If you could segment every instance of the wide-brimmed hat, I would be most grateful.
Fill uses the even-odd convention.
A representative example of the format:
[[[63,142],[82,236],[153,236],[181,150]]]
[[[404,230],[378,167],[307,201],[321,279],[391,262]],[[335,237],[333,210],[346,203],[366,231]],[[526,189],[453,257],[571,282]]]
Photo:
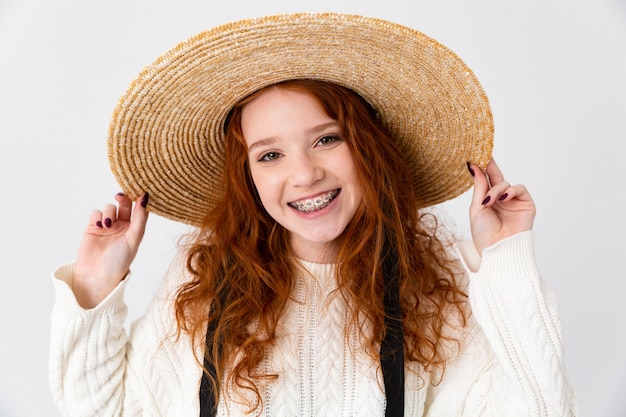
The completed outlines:
[[[144,69],[130,85],[115,109],[109,129],[109,159],[113,173],[125,193],[133,199],[149,191],[151,211],[171,219],[194,225],[200,224],[207,211],[216,204],[224,189],[222,173],[224,168],[224,124],[232,107],[242,99],[261,88],[287,80],[312,79],[336,83],[355,91],[375,108],[412,167],[412,183],[424,207],[456,197],[471,187],[472,181],[466,167],[467,160],[484,168],[491,157],[493,142],[493,121],[487,97],[474,74],[455,53],[433,39],[414,29],[383,20],[354,15],[327,13],[318,14],[304,13],[263,17],[226,24],[198,34],[169,50]]]

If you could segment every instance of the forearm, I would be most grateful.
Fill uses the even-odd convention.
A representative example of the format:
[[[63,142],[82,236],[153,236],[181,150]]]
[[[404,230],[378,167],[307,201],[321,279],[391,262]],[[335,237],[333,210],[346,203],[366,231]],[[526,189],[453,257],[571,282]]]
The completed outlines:
[[[534,260],[532,231],[507,239],[488,249],[484,252],[478,269],[473,271],[469,264],[470,274],[469,294],[473,313],[496,357],[496,367],[506,375],[506,384],[520,395],[527,408],[525,415],[533,416],[556,415],[575,415],[576,404],[567,380],[563,358],[563,343],[556,301],[552,293],[543,283],[538,275]]]
[[[52,312],[50,356],[50,376],[52,393],[58,407],[65,416],[119,415],[124,401],[124,381],[126,369],[126,335],[123,322],[128,312],[123,300],[124,282],[112,291],[100,304],[89,310],[83,309],[78,303],[70,287],[72,278],[72,266],[68,265],[58,269],[53,280],[56,293],[56,301]]]

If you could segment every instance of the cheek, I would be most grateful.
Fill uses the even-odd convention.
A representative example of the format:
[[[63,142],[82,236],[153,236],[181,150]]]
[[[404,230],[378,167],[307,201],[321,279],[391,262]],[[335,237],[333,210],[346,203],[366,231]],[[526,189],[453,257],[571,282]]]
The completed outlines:
[[[344,163],[345,169],[343,173],[345,179],[351,186],[351,193],[355,206],[361,205],[362,199],[362,192],[360,183],[356,172],[356,168],[351,158],[349,161]]]
[[[268,205],[276,195],[278,190],[275,178],[268,174],[257,170],[251,169],[251,177],[255,186],[258,195],[263,205],[266,209]]]
[[[351,155],[348,154],[337,163],[337,166],[341,167],[340,175],[348,182],[358,188],[358,176],[356,172],[356,167]]]

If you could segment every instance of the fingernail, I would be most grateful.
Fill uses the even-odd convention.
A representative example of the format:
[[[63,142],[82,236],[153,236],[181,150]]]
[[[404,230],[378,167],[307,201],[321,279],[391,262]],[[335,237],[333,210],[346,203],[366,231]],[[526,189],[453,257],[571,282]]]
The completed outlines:
[[[469,172],[472,176],[473,178],[475,174],[475,173],[472,167],[471,168],[471,164],[468,160],[467,165],[467,167],[469,171]]]
[[[104,225],[108,228],[110,228],[112,225],[112,220],[110,218],[106,218],[104,221]]]
[[[96,224],[96,225],[98,228],[102,228],[103,226],[102,222],[101,221],[97,221]]]
[[[484,205],[488,203],[491,199],[490,195],[489,197],[488,195],[482,202],[481,204]]]
[[[499,201],[503,201],[504,200],[508,197],[508,193],[506,193],[502,194],[499,198]]]
[[[149,194],[147,191],[143,196],[141,202],[141,206],[144,208],[146,208],[149,200]]]
[[[117,195],[120,196],[124,197],[125,195],[126,194],[122,192],[118,192]]]

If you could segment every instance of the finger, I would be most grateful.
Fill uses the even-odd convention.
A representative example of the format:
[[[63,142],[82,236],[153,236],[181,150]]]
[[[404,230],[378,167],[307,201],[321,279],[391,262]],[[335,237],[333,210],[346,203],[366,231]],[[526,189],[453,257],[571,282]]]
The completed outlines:
[[[486,168],[486,172],[491,186],[494,186],[504,181],[504,176],[502,172],[497,164],[493,158],[492,158],[488,164]]]
[[[509,183],[505,181],[501,181],[495,185],[491,187],[491,188],[485,197],[481,202],[481,205],[486,206],[490,206],[494,204],[498,201],[503,201],[510,197],[512,192],[510,190],[511,187]]]
[[[118,208],[118,212],[117,216],[119,220],[130,221],[131,217],[132,209],[132,200],[125,195],[126,194],[119,192],[121,193],[116,194],[115,198],[117,201],[119,206]]]
[[[137,246],[143,237],[148,217],[148,212],[147,208],[148,202],[148,193],[145,193],[143,197],[137,199],[132,213],[132,220],[129,229],[129,233]]]
[[[501,196],[498,201],[508,201],[514,199],[531,202],[533,201],[531,196],[526,187],[522,184],[518,184],[513,186],[509,186]]]
[[[102,212],[99,210],[94,210],[90,213],[89,220],[89,226],[93,226],[98,228],[102,228],[104,227],[102,221]]]
[[[474,207],[478,207],[484,199],[489,191],[490,187],[487,177],[483,171],[476,165],[468,163],[468,168],[473,175],[474,179],[474,186],[472,200],[471,205]]]
[[[102,211],[102,222],[105,228],[111,228],[114,222],[117,218],[117,207],[113,204],[109,204],[105,205]]]

